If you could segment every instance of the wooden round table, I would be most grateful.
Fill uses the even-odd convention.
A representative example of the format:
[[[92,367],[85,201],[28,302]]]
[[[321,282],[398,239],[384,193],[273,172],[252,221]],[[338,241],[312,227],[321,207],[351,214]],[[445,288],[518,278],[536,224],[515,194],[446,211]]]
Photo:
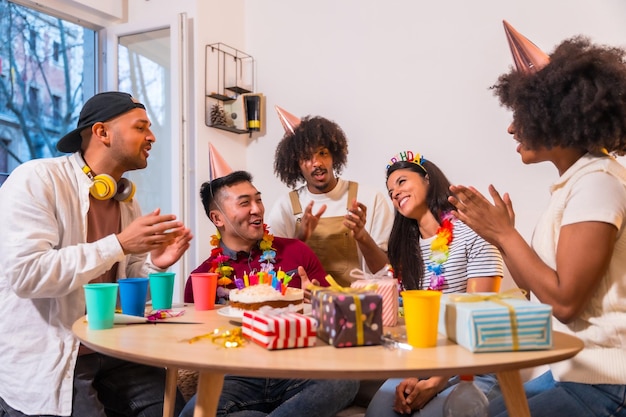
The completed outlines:
[[[451,376],[459,374],[496,373],[511,417],[530,417],[519,370],[571,358],[581,350],[583,345],[579,339],[559,332],[553,332],[553,348],[548,350],[487,353],[474,353],[440,336],[436,347],[410,350],[391,349],[380,346],[341,348],[332,347],[319,340],[315,347],[283,350],[267,350],[251,342],[240,348],[226,348],[206,338],[189,344],[189,339],[221,329],[234,328],[236,324],[214,311],[195,311],[192,304],[182,308],[186,314],[166,321],[198,322],[200,324],[173,324],[169,323],[118,325],[106,330],[89,330],[83,317],[73,324],[73,331],[83,344],[100,353],[135,362],[167,368],[166,391],[164,405],[164,416],[171,417],[173,413],[177,375],[180,368],[199,371],[197,402],[194,417],[214,416],[221,391],[225,374],[260,377],[330,379],[381,379],[393,377],[425,377],[433,375]],[[398,332],[404,331],[401,326],[391,330]]]

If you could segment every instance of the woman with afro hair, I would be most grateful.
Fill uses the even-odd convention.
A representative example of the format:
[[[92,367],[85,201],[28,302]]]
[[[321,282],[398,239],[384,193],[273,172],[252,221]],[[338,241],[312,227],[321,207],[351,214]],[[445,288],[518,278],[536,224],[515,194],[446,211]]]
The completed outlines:
[[[557,169],[558,177],[550,189],[550,204],[536,226],[530,246],[514,227],[514,212],[510,196],[506,193],[502,196],[490,185],[489,192],[493,203],[472,187],[451,186],[454,196],[448,199],[456,208],[453,214],[498,248],[516,284],[531,293],[532,298],[553,306],[553,330],[578,336],[584,343],[582,351],[574,358],[551,365],[548,372],[526,383],[525,387],[531,416],[625,416],[626,409],[626,170],[613,156],[626,154],[626,49],[598,45],[580,36],[563,41],[550,56],[544,55],[505,22],[512,50],[525,53],[515,54],[517,69],[501,76],[493,89],[502,105],[513,111],[513,119],[508,131],[519,144],[517,150],[524,164],[549,162]],[[508,415],[500,398],[490,403],[490,415],[499,417]]]

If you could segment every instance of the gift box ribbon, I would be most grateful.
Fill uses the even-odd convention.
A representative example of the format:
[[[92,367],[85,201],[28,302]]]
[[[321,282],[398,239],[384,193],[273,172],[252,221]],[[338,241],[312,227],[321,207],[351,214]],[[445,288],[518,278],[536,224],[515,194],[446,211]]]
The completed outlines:
[[[374,274],[369,274],[357,268],[352,269],[349,274],[351,277],[357,280],[370,279],[374,280],[385,279],[393,279],[393,277],[390,273],[390,267],[391,266],[387,265],[379,271]]]
[[[374,292],[378,288],[377,284],[373,283],[360,288],[344,287],[338,284],[329,273],[325,278],[329,285],[328,287],[323,287],[309,284],[307,288],[311,291],[324,290],[332,290],[338,292],[349,294],[360,294],[368,292]]]
[[[489,301],[494,302],[507,308],[511,327],[512,344],[512,348],[514,351],[519,350],[519,341],[517,323],[514,307],[505,301],[505,299],[521,299],[526,300],[526,291],[518,288],[514,288],[501,293],[491,294],[460,294],[450,295],[449,298],[452,302],[476,302]]]
[[[363,287],[359,288],[343,287],[338,284],[329,273],[325,278],[329,285],[329,287],[323,287],[310,284],[307,288],[312,291],[320,290],[324,291],[331,290],[349,295],[352,295],[355,306],[355,313],[357,337],[357,345],[364,345],[364,321],[362,317],[362,309],[361,302],[359,295],[364,293],[373,292],[378,288],[377,284],[369,284]],[[371,322],[374,313],[372,313],[367,321]]]

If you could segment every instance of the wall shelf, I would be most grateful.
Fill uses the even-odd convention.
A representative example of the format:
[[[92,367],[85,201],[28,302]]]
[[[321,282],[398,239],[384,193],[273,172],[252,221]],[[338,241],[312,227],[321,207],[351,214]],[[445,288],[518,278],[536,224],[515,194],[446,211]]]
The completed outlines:
[[[255,129],[251,129],[248,124],[246,108],[249,104],[245,95],[254,93],[254,58],[248,54],[222,43],[214,43],[205,46],[205,125],[234,133],[250,133]]]

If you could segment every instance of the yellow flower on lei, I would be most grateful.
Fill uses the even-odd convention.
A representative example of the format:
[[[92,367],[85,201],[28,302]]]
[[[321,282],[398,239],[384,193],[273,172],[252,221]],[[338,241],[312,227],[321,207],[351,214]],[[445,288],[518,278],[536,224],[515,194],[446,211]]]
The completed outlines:
[[[449,237],[437,236],[431,243],[431,250],[434,252],[447,252],[449,248],[448,249],[448,244],[450,241]]]
[[[266,228],[264,231],[264,235],[261,242],[259,242],[259,248],[263,251],[269,250],[273,250],[272,245],[274,237],[273,235],[269,234],[269,233]]]
[[[217,233],[211,236],[210,245],[216,247],[219,245],[221,239],[221,235],[218,230],[215,232]]]

